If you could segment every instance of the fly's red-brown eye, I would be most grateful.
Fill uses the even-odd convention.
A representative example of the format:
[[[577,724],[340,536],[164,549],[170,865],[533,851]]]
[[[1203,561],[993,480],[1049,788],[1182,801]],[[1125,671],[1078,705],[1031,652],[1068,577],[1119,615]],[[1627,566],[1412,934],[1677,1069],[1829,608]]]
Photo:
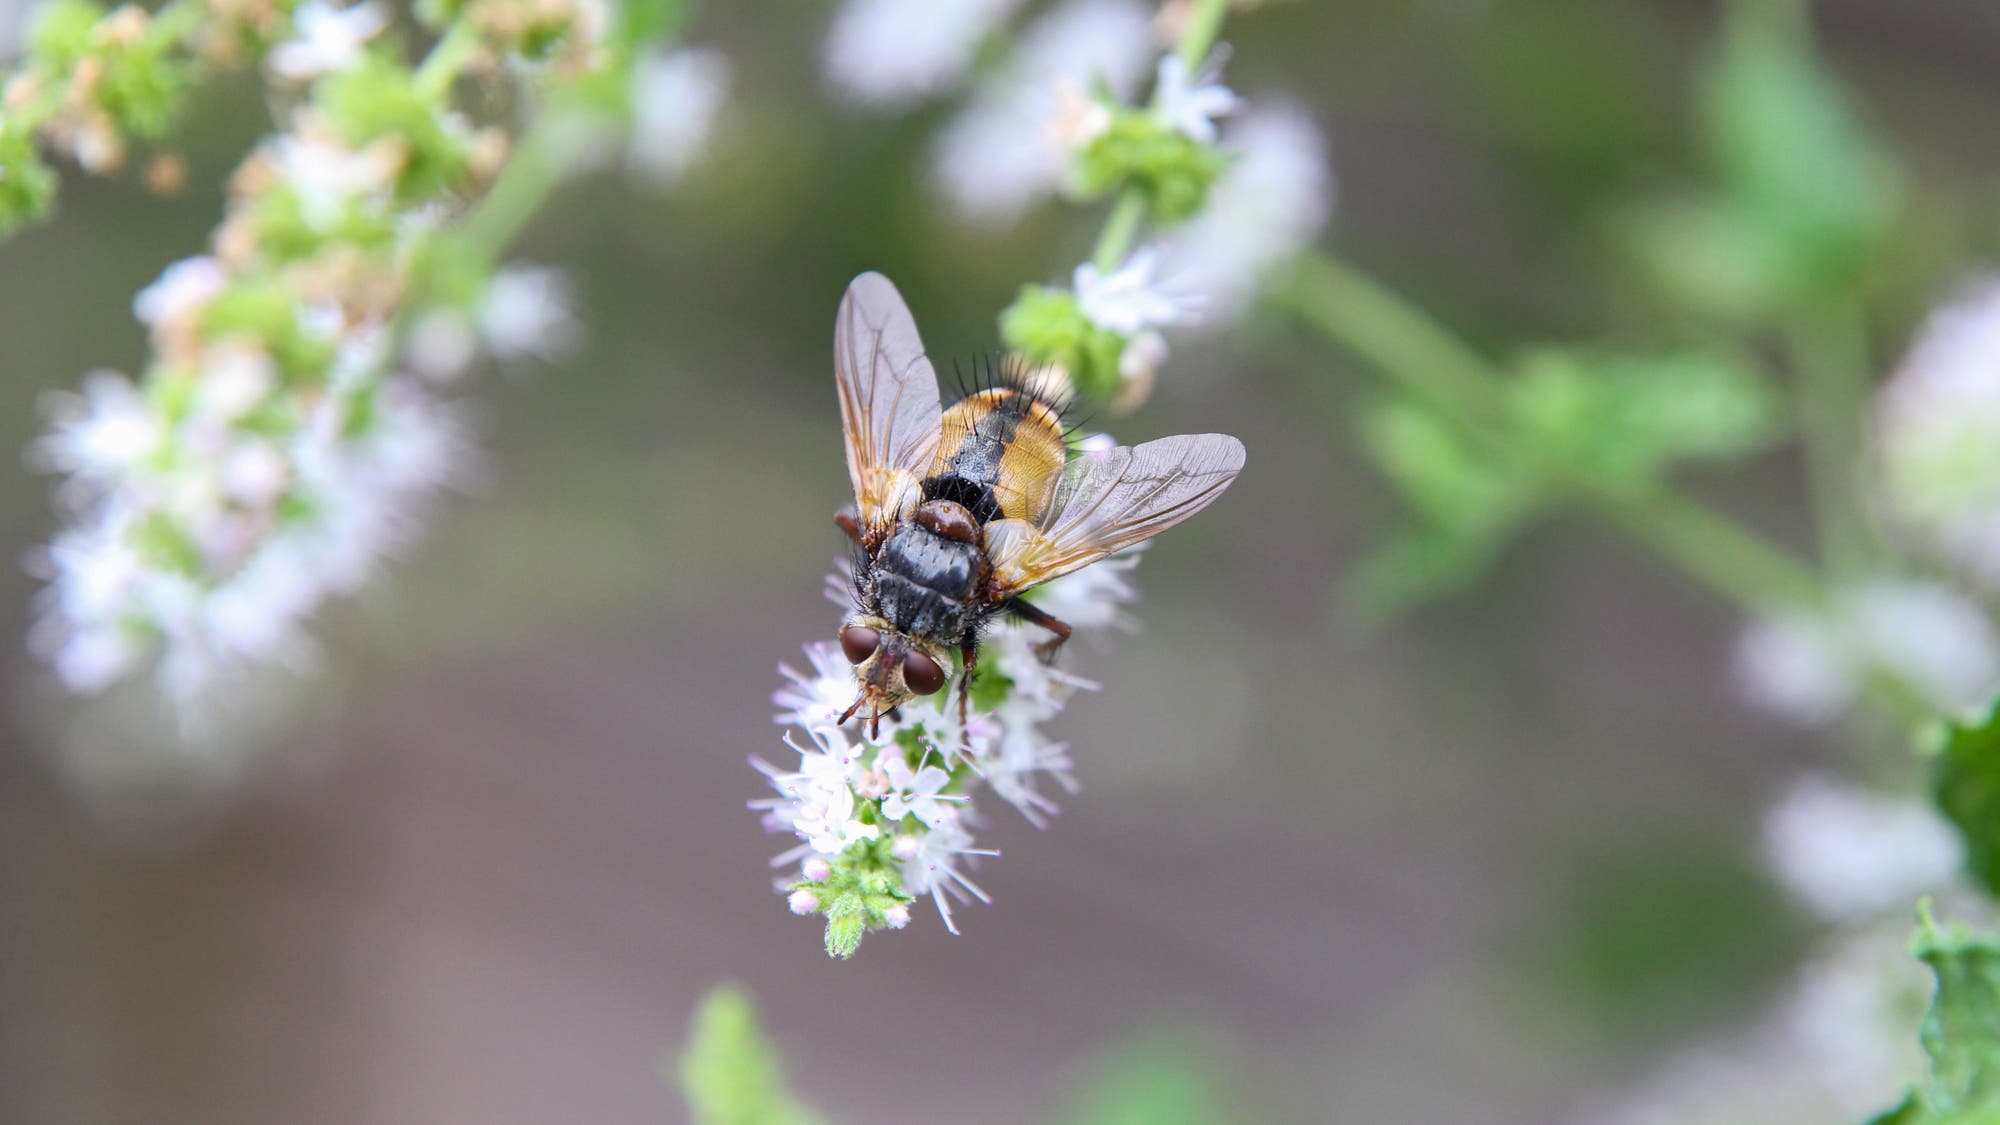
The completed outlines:
[[[920,695],[929,695],[937,692],[945,685],[946,673],[937,661],[920,652],[911,652],[906,656],[903,667],[905,683],[910,690]]]
[[[851,663],[858,665],[869,659],[876,651],[880,644],[881,637],[877,630],[865,626],[853,625],[842,628],[839,639],[842,650]]]

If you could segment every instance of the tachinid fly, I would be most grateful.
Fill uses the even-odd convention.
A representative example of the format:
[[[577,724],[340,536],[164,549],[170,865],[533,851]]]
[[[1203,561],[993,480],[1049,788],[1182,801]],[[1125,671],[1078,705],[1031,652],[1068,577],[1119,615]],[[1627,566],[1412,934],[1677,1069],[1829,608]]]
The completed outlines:
[[[840,632],[841,648],[855,667],[860,691],[840,722],[865,709],[873,724],[913,695],[933,695],[948,682],[951,650],[961,654],[960,709],[962,721],[982,627],[996,614],[1008,614],[1048,630],[1043,654],[1052,656],[1071,628],[1021,597],[1028,590],[1152,537],[1203,509],[1224,491],[1244,465],[1244,446],[1226,434],[1183,435],[1071,457],[1058,410],[1025,386],[1005,385],[979,390],[945,410],[912,317],[893,284],[872,271],[851,282],[836,318],[835,363],[848,469],[857,504],[836,520],[858,544],[856,605]]]

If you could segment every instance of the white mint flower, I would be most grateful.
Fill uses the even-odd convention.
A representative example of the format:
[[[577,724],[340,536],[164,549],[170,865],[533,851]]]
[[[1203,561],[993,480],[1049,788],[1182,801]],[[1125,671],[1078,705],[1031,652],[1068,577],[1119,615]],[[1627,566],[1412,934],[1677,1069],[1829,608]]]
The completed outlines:
[[[1956,710],[1986,700],[2000,684],[2000,638],[1978,603],[1947,587],[1915,581],[1875,581],[1837,592],[1825,613],[1785,612],[1752,622],[1739,641],[1735,666],[1744,692],[1750,701],[1801,723],[1827,722],[1845,709],[1872,673],[1888,673],[1940,711]]]
[[[1215,119],[1232,114],[1240,105],[1240,99],[1229,89],[1216,81],[1217,75],[1208,72],[1192,79],[1186,61],[1171,53],[1161,59],[1158,66],[1152,112],[1163,122],[1199,143],[1214,144],[1218,134]]]
[[[1929,970],[1905,951],[1909,922],[1901,918],[1839,940],[1803,969],[1776,1004],[1744,1032],[1685,1049],[1647,1082],[1573,1118],[1577,1125],[1822,1125],[1826,1122],[1867,1120],[1902,1097],[1912,1076],[1925,1072],[1916,1031],[1932,990]]]
[[[1207,298],[1207,323],[1218,325],[1240,320],[1273,269],[1312,244],[1325,228],[1333,206],[1335,185],[1323,141],[1309,116],[1296,106],[1280,104],[1256,108],[1232,124],[1226,140],[1235,160],[1213,186],[1205,209],[1173,233],[1166,251],[1166,266]]]
[[[502,268],[491,280],[476,312],[476,319],[481,337],[492,354],[504,360],[531,357],[554,364],[572,355],[583,343],[583,329],[574,312],[572,285],[561,269],[512,263]]]
[[[305,221],[317,230],[326,230],[339,223],[348,207],[363,199],[372,202],[383,199],[396,174],[401,159],[391,146],[376,145],[362,150],[351,149],[330,136],[312,131],[282,134],[270,145],[271,166],[298,196]]]
[[[273,47],[267,59],[274,74],[293,82],[303,82],[352,67],[361,58],[366,44],[389,25],[389,11],[384,5],[368,0],[343,9],[320,0],[306,0],[293,13],[296,36]]]
[[[929,895],[949,933],[958,933],[951,911],[951,900],[992,902],[988,894],[962,871],[969,857],[996,857],[999,852],[974,847],[971,835],[965,830],[956,810],[946,808],[944,821],[927,832],[900,838],[899,844],[906,842],[905,889],[915,896]]]
[[[949,771],[930,764],[914,772],[900,754],[886,753],[881,767],[886,776],[889,788],[882,800],[882,812],[892,821],[899,821],[908,816],[914,816],[924,823],[935,827],[946,817],[946,803],[954,798],[939,795],[952,778]]]
[[[227,287],[228,272],[214,257],[196,256],[170,264],[156,280],[135,294],[132,304],[133,313],[138,320],[152,328],[188,322]]]
[[[46,398],[46,411],[54,424],[52,432],[31,446],[30,461],[36,469],[70,474],[79,481],[98,482],[115,478],[135,468],[158,448],[165,434],[163,422],[136,386],[120,373],[100,370],[85,376],[81,395],[52,391]]]
[[[932,178],[955,211],[968,220],[991,226],[1007,225],[1033,204],[1057,191],[1066,179],[1072,148],[1110,117],[1086,92],[1102,85],[1114,98],[1128,98],[1144,73],[1151,54],[1147,39],[1148,9],[1136,0],[1071,0],[1029,24],[1007,64],[980,85],[977,93],[937,138]]]
[[[900,108],[951,89],[964,78],[982,41],[1009,16],[1020,0],[848,0],[835,16],[822,56],[827,81],[839,92],[858,102],[885,108]]]
[[[649,54],[635,66],[633,76],[633,113],[628,159],[634,170],[656,183],[666,185],[678,181],[705,151],[729,90],[731,70],[728,60],[717,51],[697,48]]]
[[[1892,524],[1947,560],[1965,568],[1990,589],[2000,589],[2000,290],[2000,276],[1989,276],[1973,283],[1929,319],[1895,375],[1881,388],[1875,410],[1873,441],[1883,503]]]
[[[802,646],[812,670],[810,675],[800,673],[787,664],[780,663],[778,670],[789,683],[773,694],[772,702],[781,709],[775,717],[777,723],[808,728],[832,724],[854,699],[856,689],[853,669],[834,642],[818,641]]]
[[[1764,828],[1764,856],[1773,876],[1807,907],[1831,922],[1849,921],[1889,912],[1906,912],[1920,895],[1949,886],[1956,876],[1963,855],[1958,836],[1925,801],[1882,797],[1819,775],[1798,781],[1768,813]]]
[[[845,785],[817,784],[803,788],[799,796],[799,808],[793,819],[794,827],[814,850],[824,855],[836,855],[858,841],[879,837],[880,828],[855,818],[855,793]]]
[[[1188,295],[1171,293],[1154,277],[1158,259],[1157,250],[1147,249],[1134,253],[1124,265],[1108,274],[1102,274],[1092,262],[1077,266],[1072,280],[1080,308],[1094,325],[1123,336],[1132,336],[1149,328],[1186,322],[1192,318],[1200,301]]]

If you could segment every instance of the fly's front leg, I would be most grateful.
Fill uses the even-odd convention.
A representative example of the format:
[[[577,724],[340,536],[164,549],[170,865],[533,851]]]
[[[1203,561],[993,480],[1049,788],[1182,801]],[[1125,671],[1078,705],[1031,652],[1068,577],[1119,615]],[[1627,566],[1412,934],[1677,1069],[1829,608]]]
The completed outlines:
[[[960,681],[959,696],[960,708],[961,745],[969,745],[969,691],[976,667],[978,652],[978,644],[976,638],[968,637],[961,646],[961,654],[964,668]]]
[[[835,513],[834,522],[856,545],[863,545],[863,538],[858,519],[858,509],[853,505],[845,505]]]
[[[1034,646],[1036,652],[1046,664],[1052,662],[1062,646],[1072,636],[1072,626],[1041,609],[1017,595],[1008,598],[1003,604],[1003,609],[1016,618],[1047,630],[1052,636]]]

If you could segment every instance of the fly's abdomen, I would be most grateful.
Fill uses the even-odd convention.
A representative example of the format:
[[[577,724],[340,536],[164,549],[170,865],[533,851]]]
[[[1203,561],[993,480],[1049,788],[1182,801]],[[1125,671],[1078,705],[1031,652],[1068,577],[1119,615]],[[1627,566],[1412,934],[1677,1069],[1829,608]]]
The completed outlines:
[[[938,457],[931,475],[923,484],[926,499],[947,499],[965,506],[981,523],[1004,517],[1038,519],[1046,510],[1067,455],[1060,415],[1053,407],[1018,387],[997,387],[974,394],[953,405],[943,416]]]

